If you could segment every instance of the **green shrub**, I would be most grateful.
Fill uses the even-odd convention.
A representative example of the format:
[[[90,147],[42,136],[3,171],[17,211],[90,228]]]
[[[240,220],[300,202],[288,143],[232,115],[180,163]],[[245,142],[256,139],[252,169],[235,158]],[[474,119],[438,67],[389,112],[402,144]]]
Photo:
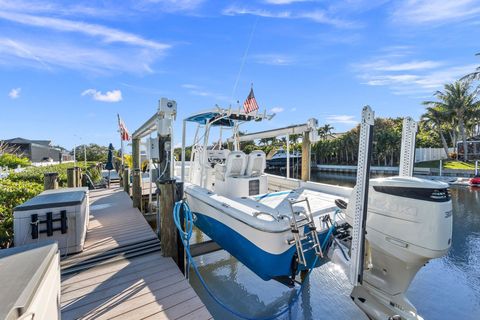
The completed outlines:
[[[44,174],[50,172],[57,172],[59,175],[59,186],[67,186],[67,169],[73,167],[74,167],[74,163],[64,163],[60,164],[38,167],[27,167],[24,171],[10,174],[8,178],[13,181],[25,181],[34,182],[38,183],[43,184],[44,178]],[[96,163],[91,162],[87,162],[87,169],[91,175],[97,176],[96,170]],[[77,166],[85,170],[84,162],[76,162]],[[98,172],[98,176],[100,173]]]
[[[0,166],[6,166],[11,169],[17,168],[19,164],[21,167],[25,167],[31,165],[31,163],[29,159],[25,157],[20,157],[16,155],[8,153],[4,153],[0,155]]]
[[[3,248],[9,247],[13,239],[13,209],[17,206],[23,203],[29,199],[35,196],[43,191],[43,184],[33,182],[19,181],[12,181],[9,179],[0,179],[0,247]]]

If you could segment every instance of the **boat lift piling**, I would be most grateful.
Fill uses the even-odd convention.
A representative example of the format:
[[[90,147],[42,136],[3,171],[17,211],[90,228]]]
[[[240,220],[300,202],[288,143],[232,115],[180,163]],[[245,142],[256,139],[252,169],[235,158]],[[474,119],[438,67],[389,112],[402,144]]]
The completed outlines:
[[[371,157],[373,137],[374,117],[374,111],[368,106],[364,106],[362,113],[362,119],[360,127],[360,134],[356,185],[353,191],[354,196],[354,200],[352,204],[354,208],[353,232],[352,236],[350,268],[348,276],[350,281],[353,286],[357,286],[363,284],[363,275],[365,252],[365,245],[366,223],[368,207],[368,195]]]
[[[416,136],[418,129],[418,124],[410,117],[405,117],[403,121],[402,135],[400,159],[399,170],[399,176],[413,176],[415,157],[415,142]]]
[[[159,104],[157,112],[135,131],[132,136],[134,144],[132,148],[134,160],[134,181],[133,186],[134,204],[141,205],[142,201],[142,191],[140,161],[140,140],[145,137],[149,136],[153,133],[157,133],[155,138],[150,138],[146,145],[147,151],[147,155],[157,168],[158,172],[158,176],[155,182],[157,189],[157,201],[158,201],[156,218],[157,228],[156,232],[161,241],[162,254],[167,257],[172,257],[181,270],[185,273],[184,254],[184,248],[175,225],[172,214],[174,205],[176,201],[180,201],[183,196],[183,183],[177,183],[174,178],[173,135],[173,122],[176,117],[177,108],[175,100],[170,100],[166,98],[161,98]],[[153,175],[149,174],[152,180]]]
[[[311,150],[310,131],[308,131],[303,133],[302,146],[302,160],[301,180],[305,181],[309,181],[310,179],[311,165]]]

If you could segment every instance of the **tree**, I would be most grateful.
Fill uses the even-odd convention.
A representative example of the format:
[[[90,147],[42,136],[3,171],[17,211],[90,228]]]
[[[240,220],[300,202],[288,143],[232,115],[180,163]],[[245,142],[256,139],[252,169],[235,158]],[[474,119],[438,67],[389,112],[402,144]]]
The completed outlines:
[[[326,140],[330,137],[333,137],[332,130],[334,130],[334,127],[329,124],[326,124],[324,125],[318,129],[318,133],[320,137],[322,140]]]
[[[108,147],[104,146],[97,145],[97,144],[92,143],[88,145],[81,145],[76,147],[76,155],[77,161],[79,160],[83,160],[84,158],[84,153],[86,151],[86,161],[106,162],[107,158],[108,151]],[[85,147],[85,151],[84,152],[84,147]]]
[[[468,161],[467,135],[466,137],[465,123],[469,120],[465,117],[470,113],[478,109],[480,104],[477,98],[477,93],[471,90],[471,82],[466,80],[463,81],[457,81],[452,84],[445,84],[444,91],[437,91],[434,95],[439,101],[425,101],[424,104],[435,107],[444,112],[446,116],[452,119],[456,118],[463,143],[463,148],[464,160]]]
[[[442,129],[442,125],[446,120],[446,115],[445,111],[443,111],[441,107],[427,107],[426,112],[422,115],[421,122],[420,126],[424,128],[424,129],[436,131],[440,137],[442,145],[448,158],[448,146]],[[425,104],[429,104],[428,102]]]
[[[480,80],[480,66],[476,68],[474,72],[468,74],[460,79],[462,81],[467,81]],[[480,56],[480,53],[475,54],[478,56]]]

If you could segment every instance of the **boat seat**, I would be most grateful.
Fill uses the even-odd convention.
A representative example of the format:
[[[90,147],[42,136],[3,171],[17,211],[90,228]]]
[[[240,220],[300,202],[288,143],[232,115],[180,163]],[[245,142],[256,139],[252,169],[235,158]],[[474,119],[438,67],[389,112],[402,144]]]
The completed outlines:
[[[245,175],[251,177],[260,176],[264,172],[266,165],[266,156],[264,152],[260,150],[255,150],[257,151],[252,151],[248,156],[248,160],[246,168],[246,172]]]
[[[244,175],[246,166],[246,156],[243,152],[239,151],[233,151],[228,154],[226,159],[225,164],[215,164],[215,175],[216,179],[219,179],[223,181],[228,177],[239,177]]]

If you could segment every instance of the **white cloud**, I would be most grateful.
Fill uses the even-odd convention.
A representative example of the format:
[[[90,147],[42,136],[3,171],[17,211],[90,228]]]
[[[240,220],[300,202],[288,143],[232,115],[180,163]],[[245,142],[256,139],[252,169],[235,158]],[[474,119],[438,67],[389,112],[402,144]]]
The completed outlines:
[[[189,94],[197,96],[213,98],[213,99],[221,101],[230,102],[231,100],[228,96],[221,94],[209,91],[200,86],[193,84],[182,84],[181,87],[187,89]]]
[[[159,8],[167,12],[188,11],[192,11],[198,9],[206,0],[144,0],[140,2],[140,6],[147,8]]]
[[[11,99],[16,99],[20,97],[21,89],[22,88],[15,88],[11,89],[8,95]]]
[[[406,24],[429,24],[433,23],[438,24],[442,24],[457,21],[461,21],[477,17],[480,13],[480,3],[475,0],[409,0],[401,2],[394,12],[393,17],[395,21]]]
[[[273,107],[270,111],[274,113],[280,113],[284,111],[284,108],[280,107]]]
[[[353,124],[355,124],[359,122],[355,120],[355,116],[347,115],[328,115],[326,118],[327,121],[331,123]]]
[[[188,89],[198,89],[199,87],[198,85],[190,84],[182,84],[181,87]]]
[[[123,43],[129,45],[142,47],[159,50],[165,50],[171,47],[169,45],[145,39],[137,35],[100,25],[81,22],[71,20],[38,16],[8,12],[0,12],[0,18],[22,24],[65,32],[74,32],[100,38],[107,43]]]
[[[95,89],[88,89],[84,91],[83,91],[81,95],[84,96],[91,96],[94,100],[98,101],[107,102],[118,102],[122,100],[122,94],[120,90],[116,90],[108,91],[104,94],[100,91],[98,91]]]
[[[0,37],[0,66],[11,67],[21,66],[39,68],[50,71],[58,67],[79,70],[83,72],[98,74],[110,74],[114,72],[126,72],[138,74],[153,73],[152,65],[166,54],[171,45],[152,39],[147,39],[141,35],[96,23],[90,23],[82,21],[87,16],[108,16],[112,17],[110,13],[114,12],[120,15],[132,15],[136,7],[130,3],[129,11],[124,4],[115,6],[106,2],[92,8],[90,2],[82,1],[71,5],[61,1],[50,1],[0,0],[0,19],[11,23],[12,28],[6,28]],[[61,18],[61,16],[79,17],[78,20],[74,18]],[[17,32],[24,29],[29,32]],[[60,33],[67,33],[67,37]]]
[[[118,48],[115,50],[110,50],[103,48],[87,47],[77,43],[64,42],[60,41],[53,46],[48,46],[41,40],[15,40],[0,37],[0,64],[6,67],[17,66],[23,66],[51,70],[54,66],[78,70],[85,72],[91,72],[97,74],[104,74],[116,71],[127,72],[138,74],[152,72],[150,66],[158,57],[158,55],[145,53],[134,48]]]
[[[431,94],[435,91],[441,89],[445,83],[453,82],[473,71],[477,66],[473,64],[463,65],[456,65],[445,61],[421,60],[410,58],[415,54],[409,49],[401,48],[398,50],[381,50],[384,54],[370,59],[370,61],[354,65],[353,68],[364,84],[372,86],[384,86],[389,88],[394,94],[418,96],[420,94]]]
[[[281,11],[274,11],[262,9],[252,9],[244,7],[231,6],[223,10],[223,14],[228,16],[245,15],[251,15],[269,18],[286,19],[305,19],[313,21],[319,23],[329,25],[340,28],[349,28],[356,27],[355,23],[348,21],[331,17],[329,15],[326,11],[322,10],[318,10],[298,12],[291,11],[287,10]]]
[[[286,55],[280,54],[259,54],[255,55],[252,55],[252,59],[257,63],[262,64],[278,66],[284,66],[291,65],[296,61],[291,57]]]
[[[312,1],[310,0],[264,0],[265,3],[276,5],[286,5],[299,2],[303,2]]]
[[[0,10],[4,10],[20,12],[41,13],[47,13],[56,15],[71,16],[87,16],[98,17],[121,18],[125,16],[132,16],[147,11],[155,14],[159,12],[178,12],[182,11],[189,12],[199,8],[205,1],[203,0],[135,0],[113,1],[102,1],[80,0],[75,1],[55,0],[0,0]]]
[[[428,60],[422,61],[415,60],[406,62],[398,63],[392,63],[386,60],[379,60],[372,63],[363,64],[361,68],[374,70],[379,71],[412,71],[417,70],[434,69],[444,64],[438,61],[432,61]]]

